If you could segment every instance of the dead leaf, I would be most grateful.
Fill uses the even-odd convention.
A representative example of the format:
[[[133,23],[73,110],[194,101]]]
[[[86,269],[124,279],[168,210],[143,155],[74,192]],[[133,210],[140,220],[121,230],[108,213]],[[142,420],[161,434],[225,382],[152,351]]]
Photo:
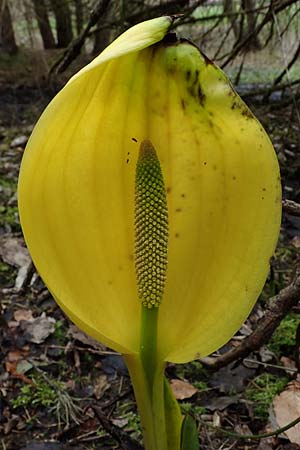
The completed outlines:
[[[27,340],[34,343],[39,344],[45,341],[46,338],[55,331],[55,322],[56,322],[54,318],[48,317],[44,313],[40,316],[32,320],[22,322],[22,328],[27,335]]]
[[[97,350],[101,351],[105,350],[106,347],[105,347],[97,341],[92,338],[80,330],[74,325],[70,325],[68,332],[68,334],[76,340],[87,346],[89,346]]]
[[[97,400],[101,399],[106,390],[107,390],[110,388],[110,384],[108,383],[106,375],[100,375],[96,380],[93,391],[93,394]]]
[[[211,411],[215,411],[217,410],[222,411],[229,406],[233,404],[237,404],[240,400],[240,397],[236,395],[232,395],[230,396],[215,397],[211,399],[210,398],[207,402],[203,402],[201,405]]]
[[[296,237],[295,235],[291,241],[291,244],[296,248],[300,248],[300,236],[296,235]]]
[[[19,309],[14,312],[14,317],[15,321],[19,322],[22,321],[28,321],[33,320],[33,318],[32,311],[30,310],[23,309]]]
[[[15,288],[18,290],[22,288],[31,271],[33,266],[31,258],[28,251],[22,238],[17,238],[10,235],[5,235],[0,237],[0,256],[4,262],[15,267],[19,268],[17,276],[15,280]]]
[[[287,357],[283,356],[280,359],[280,361],[285,368],[294,370],[295,372],[296,370],[296,366],[295,361]]]
[[[27,377],[22,373],[18,373],[17,368],[17,362],[12,362],[6,361],[5,364],[5,368],[8,373],[15,378],[21,379],[24,383],[34,385],[34,383]]]
[[[16,367],[16,373],[20,374],[24,374],[30,370],[31,370],[33,366],[30,362],[25,359],[21,359],[23,360],[18,361]]]
[[[235,393],[244,392],[247,380],[251,378],[255,372],[255,370],[246,367],[242,364],[235,367],[235,363],[232,363],[227,366],[221,369],[216,372],[210,377],[209,383],[213,388],[218,388],[219,392],[232,395],[234,391]]]
[[[0,256],[3,260],[5,262],[10,265],[15,266],[20,268],[21,267],[29,265],[31,262],[31,258],[28,251],[25,246],[23,239],[14,237],[10,235],[5,235],[0,237]]]
[[[128,418],[120,419],[122,418],[118,418],[114,419],[111,419],[112,424],[120,428],[122,428],[126,426],[128,424],[129,420]]]
[[[262,362],[268,362],[272,361],[275,356],[275,354],[266,347],[268,346],[262,346],[259,350],[259,354]]]
[[[196,388],[192,385],[187,382],[180,380],[176,379],[172,379],[170,382],[171,388],[175,397],[177,400],[181,400],[192,397],[194,394],[198,392],[198,389]]]
[[[21,135],[16,137],[11,141],[10,146],[11,148],[20,147],[26,148],[25,147],[25,146],[28,140],[28,137],[24,135]]]
[[[277,395],[273,401],[270,414],[270,418],[273,428],[276,429],[284,426],[296,419],[300,416],[300,383],[294,380],[287,385],[287,388],[278,395]],[[298,424],[293,427],[285,431],[284,434],[287,436],[291,443],[300,444],[300,424]]]

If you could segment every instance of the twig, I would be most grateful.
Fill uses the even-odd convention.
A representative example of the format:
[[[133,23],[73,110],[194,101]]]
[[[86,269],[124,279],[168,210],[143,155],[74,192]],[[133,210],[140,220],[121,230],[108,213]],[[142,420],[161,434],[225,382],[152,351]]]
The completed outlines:
[[[251,97],[267,95],[269,95],[273,92],[275,92],[282,91],[298,84],[300,84],[300,78],[299,78],[295,80],[294,81],[280,84],[276,86],[265,87],[247,92],[242,94],[243,99],[245,99]]]
[[[282,0],[284,1],[271,2],[270,6],[264,18],[260,24],[259,24],[240,41],[232,50],[225,61],[221,66],[222,69],[226,67],[240,52],[241,50],[245,48],[253,37],[259,34],[259,33],[265,26],[269,22],[273,19],[273,14],[277,14],[286,8],[293,4],[297,2],[297,0]]]
[[[282,201],[283,211],[291,215],[296,216],[300,216],[300,204],[297,203],[291,200],[284,200]]]
[[[92,408],[104,429],[117,441],[124,450],[143,450],[143,448],[136,439],[131,438],[129,434],[124,431],[119,427],[114,425],[106,418],[101,409],[97,406],[93,404]]]
[[[211,428],[212,428],[216,431],[236,439],[244,439],[248,440],[255,439],[261,439],[279,435],[280,434],[300,423],[300,417],[297,417],[296,419],[286,425],[271,432],[259,434],[247,435],[239,434],[222,428],[216,427],[215,426],[204,421],[200,420],[200,423]]]
[[[74,40],[71,44],[55,63],[54,63],[49,72],[49,79],[54,72],[59,73],[63,72],[70,64],[76,57],[80,52],[84,44],[85,40],[88,35],[91,28],[95,25],[106,10],[109,4],[109,0],[100,0],[99,2],[92,12],[91,12],[89,20],[86,26],[83,30],[79,37]]]
[[[249,363],[260,365],[264,367],[269,367],[285,371],[286,372],[297,373],[298,371],[298,369],[289,367],[281,366],[276,364],[272,364],[256,360],[254,359],[246,358],[245,357],[244,362]]]
[[[237,347],[230,350],[222,355],[215,358],[214,357],[204,358],[200,360],[208,369],[217,370],[225,366],[238,359],[246,357],[252,352],[258,349],[269,340],[283,318],[290,310],[294,306],[299,302],[300,296],[300,276],[297,276],[291,284],[282,290],[275,296],[269,300],[269,305],[263,318],[259,322],[257,328],[253,331],[251,335],[247,336]]]
[[[294,54],[291,59],[287,65],[282,71],[276,78],[273,83],[274,86],[278,85],[281,81],[282,79],[289,71],[294,64],[294,63],[298,61],[300,53],[300,42]]]

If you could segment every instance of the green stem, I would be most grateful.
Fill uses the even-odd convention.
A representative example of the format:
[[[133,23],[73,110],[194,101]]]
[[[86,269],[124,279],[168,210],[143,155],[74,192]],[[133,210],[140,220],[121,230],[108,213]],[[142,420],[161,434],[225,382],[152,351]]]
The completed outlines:
[[[157,331],[159,307],[147,308],[149,307],[142,306],[141,319],[141,329],[140,352],[141,360],[148,386],[148,391],[151,399],[152,405],[153,429],[156,446],[153,450],[168,450],[165,417],[164,392],[164,370],[165,364],[163,361],[159,361],[157,353]]]
[[[150,390],[153,384],[157,367],[157,330],[158,314],[159,308],[148,308],[142,305],[141,329],[140,352],[141,361],[144,368]]]
[[[158,312],[159,308],[149,308],[142,306],[141,329],[140,354],[135,356],[133,355],[125,355],[125,360],[129,370],[141,419],[144,436],[144,444],[146,450],[179,450],[168,448],[165,418],[164,391],[164,371],[165,365],[164,361],[159,360],[157,353],[157,330]]]

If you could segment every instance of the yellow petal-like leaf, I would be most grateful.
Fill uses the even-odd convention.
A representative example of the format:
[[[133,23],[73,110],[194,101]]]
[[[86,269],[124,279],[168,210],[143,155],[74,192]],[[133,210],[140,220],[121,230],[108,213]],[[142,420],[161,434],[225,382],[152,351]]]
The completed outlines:
[[[166,187],[169,216],[169,242],[166,286],[159,310],[158,337],[158,352],[161,358],[180,363],[210,353],[226,342],[240,326],[252,308],[264,284],[279,232],[281,196],[278,163],[269,139],[259,123],[234,91],[222,71],[204,57],[197,48],[187,41],[161,40],[168,29],[171,18],[161,18],[141,24],[125,33],[93,62],[76,75],[54,99],[43,114],[31,137],[23,159],[19,184],[19,201],[21,221],[27,243],[38,270],[58,302],[73,321],[95,338],[123,353],[139,352],[140,334],[140,306],[134,263],[134,206],[135,170],[140,144],[145,139],[151,141],[159,159]]]

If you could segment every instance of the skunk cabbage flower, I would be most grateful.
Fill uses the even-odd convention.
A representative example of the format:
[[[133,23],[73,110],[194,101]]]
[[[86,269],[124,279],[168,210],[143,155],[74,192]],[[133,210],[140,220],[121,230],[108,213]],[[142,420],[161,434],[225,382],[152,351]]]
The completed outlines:
[[[173,20],[170,16],[144,22],[129,29],[72,78],[47,107],[36,126],[25,151],[20,174],[18,195],[21,222],[27,244],[37,269],[59,305],[80,328],[108,346],[124,354],[134,381],[132,361],[141,355],[145,372],[157,373],[150,360],[158,366],[166,361],[181,363],[209,354],[228,341],[249,314],[266,280],[280,225],[281,195],[278,164],[271,142],[260,124],[233,89],[225,75],[195,45],[168,32]],[[149,449],[178,449],[178,442],[172,445],[170,435],[167,444],[158,444],[159,438],[147,438]]]

